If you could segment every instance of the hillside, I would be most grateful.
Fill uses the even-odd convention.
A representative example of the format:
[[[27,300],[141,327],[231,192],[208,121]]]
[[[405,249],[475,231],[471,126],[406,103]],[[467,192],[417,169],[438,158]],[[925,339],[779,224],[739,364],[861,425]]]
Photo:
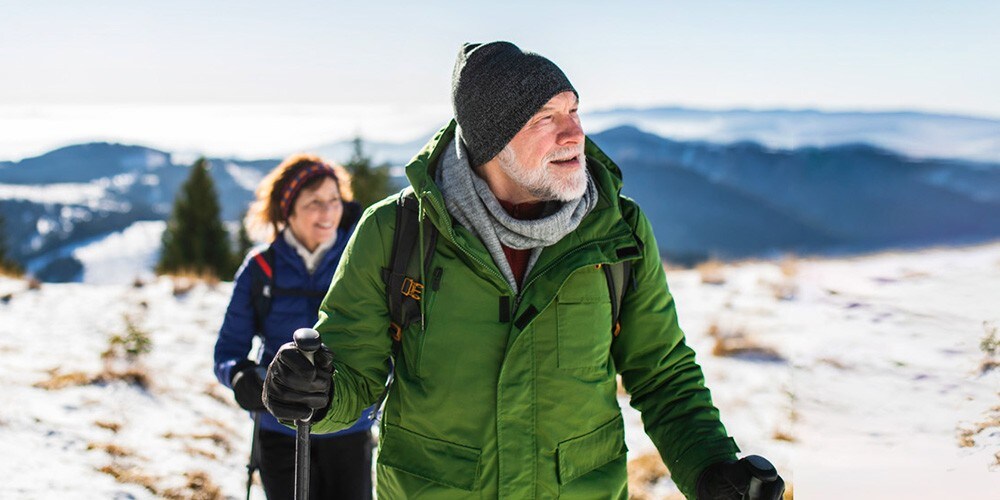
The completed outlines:
[[[802,499],[989,499],[1000,486],[1000,368],[987,369],[989,358],[979,345],[1000,323],[995,299],[1000,296],[1000,245],[840,259],[745,263],[694,270],[668,270],[668,277],[689,342],[696,350],[727,427],[744,452],[771,457]],[[190,286],[161,278],[136,288],[130,285],[45,284],[30,290],[26,281],[0,278],[0,385],[0,442],[11,452],[0,454],[0,466],[8,473],[2,491],[17,498],[189,498],[242,498],[250,422],[230,400],[230,394],[215,382],[211,369],[212,348],[232,284]],[[622,394],[635,498],[672,498],[677,492],[663,477],[637,415]],[[130,363],[121,354],[102,360],[102,352],[114,349],[113,335],[127,336],[130,328],[151,341],[151,351]]]

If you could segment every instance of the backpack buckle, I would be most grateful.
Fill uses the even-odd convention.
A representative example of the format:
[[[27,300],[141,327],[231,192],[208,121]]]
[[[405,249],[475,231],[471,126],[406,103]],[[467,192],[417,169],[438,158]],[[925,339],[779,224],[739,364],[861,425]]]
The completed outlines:
[[[621,324],[622,323],[618,322],[614,325],[613,333],[613,337],[618,337],[620,333],[621,329]]]
[[[402,334],[402,330],[400,326],[394,322],[390,322],[390,335],[394,341],[399,342],[401,341]]]
[[[424,287],[421,283],[417,282],[407,276],[402,283],[401,291],[402,295],[410,297],[420,302]]]

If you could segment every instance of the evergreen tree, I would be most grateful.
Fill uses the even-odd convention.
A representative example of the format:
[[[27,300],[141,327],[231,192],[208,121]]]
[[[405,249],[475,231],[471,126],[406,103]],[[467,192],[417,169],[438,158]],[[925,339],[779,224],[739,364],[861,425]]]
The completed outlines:
[[[220,215],[221,211],[214,184],[208,172],[209,164],[205,158],[199,158],[192,167],[188,178],[182,186],[175,200],[172,213],[162,238],[162,251],[156,272],[163,274],[180,273],[191,273],[221,277],[231,275],[232,260],[228,235],[221,221]]]
[[[255,245],[253,241],[249,236],[244,222],[245,214],[240,219],[240,226],[237,236],[236,247],[237,247],[233,255],[233,263],[231,267],[234,274],[241,264],[244,258]]]
[[[23,274],[23,268],[8,255],[8,251],[6,235],[6,222],[4,216],[0,213],[0,274],[11,274],[17,276]]]
[[[389,195],[392,191],[389,174],[388,164],[373,166],[371,157],[364,154],[362,140],[359,136],[353,140],[353,151],[351,159],[344,166],[352,176],[351,181],[355,200],[365,208]]]

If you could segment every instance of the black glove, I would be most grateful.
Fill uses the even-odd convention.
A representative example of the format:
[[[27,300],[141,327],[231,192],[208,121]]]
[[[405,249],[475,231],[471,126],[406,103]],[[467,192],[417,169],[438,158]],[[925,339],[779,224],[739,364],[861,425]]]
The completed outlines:
[[[333,357],[331,351],[323,344],[313,355],[313,363],[310,363],[303,353],[296,348],[294,343],[290,342],[285,344],[278,350],[267,371],[263,389],[263,402],[272,415],[282,421],[289,421],[309,419],[314,422],[319,421],[327,413],[332,396]]]
[[[248,360],[245,362],[241,362],[233,367],[234,374],[231,379],[231,385],[236,401],[241,408],[250,411],[260,411],[265,409],[262,399],[263,383],[262,377],[258,372],[258,366],[254,363]]]
[[[783,496],[785,484],[783,480],[769,461],[757,455],[752,455],[736,461],[721,462],[710,465],[700,475],[697,484],[697,500],[780,500]]]

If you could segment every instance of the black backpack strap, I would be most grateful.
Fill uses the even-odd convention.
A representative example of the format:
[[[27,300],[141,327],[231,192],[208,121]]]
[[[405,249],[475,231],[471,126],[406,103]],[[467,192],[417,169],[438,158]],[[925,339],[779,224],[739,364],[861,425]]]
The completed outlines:
[[[392,355],[389,361],[389,375],[384,389],[375,405],[376,410],[371,415],[372,420],[378,414],[387,396],[395,377],[395,365],[400,358],[403,332],[408,326],[418,320],[423,320],[421,306],[424,285],[419,277],[428,275],[438,234],[436,227],[426,218],[423,223],[423,263],[414,252],[420,237],[420,222],[419,203],[411,186],[401,192],[397,200],[396,223],[390,260],[390,269],[383,269],[383,279],[386,284],[386,296],[390,317],[390,325],[389,334],[393,340]]]
[[[425,259],[423,263],[413,254],[420,236],[419,211],[419,203],[411,187],[401,192],[397,202],[396,223],[389,269],[383,271],[383,278],[386,284],[386,293],[391,322],[391,329],[390,333],[395,341],[400,341],[402,333],[411,323],[422,319],[420,303],[424,287],[419,277],[427,274],[437,236],[436,228],[427,220],[424,224],[424,253]]]
[[[612,313],[612,333],[614,337],[618,336],[621,330],[620,317],[621,306],[623,299],[631,280],[631,260],[625,260],[617,263],[602,265],[607,281]]]
[[[255,328],[255,335],[263,335],[263,326],[271,308],[271,301],[274,294],[274,249],[269,245],[268,248],[253,255],[251,267],[252,278],[251,285],[251,302],[254,314]]]

